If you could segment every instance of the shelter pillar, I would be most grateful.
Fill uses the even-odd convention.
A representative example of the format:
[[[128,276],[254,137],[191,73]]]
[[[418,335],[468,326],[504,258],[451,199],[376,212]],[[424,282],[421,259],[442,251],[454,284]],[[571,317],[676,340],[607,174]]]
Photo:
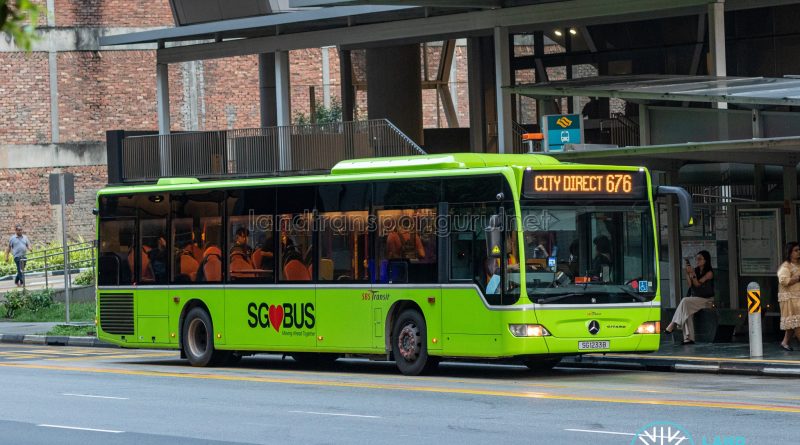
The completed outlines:
[[[291,121],[290,94],[290,84],[289,51],[276,51],[275,56],[276,110],[276,122],[279,129],[279,162],[280,170],[284,171],[291,170],[292,163],[291,154],[291,133],[290,129]]]
[[[511,86],[511,77],[510,54],[509,35],[508,28],[504,27],[494,27],[495,81],[497,108],[498,153],[513,153],[512,105],[511,96],[508,92],[503,90],[503,86]]]
[[[159,134],[166,135],[170,134],[170,116],[169,95],[168,64],[157,63],[156,68],[156,84],[157,89],[156,93],[158,125]],[[171,166],[171,154],[169,137],[159,137],[159,144],[160,176],[165,177],[170,176],[172,171]]]
[[[404,133],[419,145],[424,144],[422,106],[421,63],[420,45],[416,44],[366,49],[368,100],[368,119],[388,119]]]
[[[709,70],[712,76],[724,77],[727,75],[726,64],[725,16],[725,5],[724,0],[718,0],[708,5],[709,35],[709,49],[711,60],[711,65]],[[715,103],[715,107],[721,109],[727,109],[727,102]]]
[[[491,136],[488,130],[488,122],[493,121],[495,116],[494,81],[493,58],[494,58],[492,37],[471,37],[467,41],[468,63],[469,106],[470,120],[470,146],[472,152],[483,153],[493,151]]]
[[[798,196],[798,182],[797,165],[783,166],[784,211],[785,242],[797,241],[798,237],[798,227],[796,206],[794,203]]]
[[[260,103],[260,123],[261,127],[273,127],[277,125],[277,116],[275,64],[275,54],[271,53],[263,53],[258,55],[259,67],[259,81]]]
[[[341,92],[341,105],[342,107],[343,121],[354,121],[355,97],[355,92],[353,87],[352,64],[351,51],[340,48],[339,52],[340,60]]]

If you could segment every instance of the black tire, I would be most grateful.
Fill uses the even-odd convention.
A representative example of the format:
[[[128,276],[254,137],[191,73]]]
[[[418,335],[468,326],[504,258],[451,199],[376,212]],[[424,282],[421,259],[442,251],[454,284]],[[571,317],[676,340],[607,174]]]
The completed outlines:
[[[561,358],[531,357],[523,360],[523,364],[528,367],[532,371],[548,371],[553,369],[561,360]]]
[[[396,364],[401,373],[405,375],[419,375],[430,371],[438,365],[438,359],[429,357],[427,349],[427,330],[424,317],[417,310],[409,309],[403,311],[397,318],[393,326],[391,339],[392,351]]]
[[[182,328],[182,347],[189,362],[192,366],[202,367],[213,366],[225,358],[225,351],[216,351],[214,346],[213,327],[210,316],[203,308],[195,307],[189,311],[184,320]]]
[[[323,368],[332,366],[340,356],[338,354],[324,353],[291,353],[292,358],[302,366],[318,368]]]

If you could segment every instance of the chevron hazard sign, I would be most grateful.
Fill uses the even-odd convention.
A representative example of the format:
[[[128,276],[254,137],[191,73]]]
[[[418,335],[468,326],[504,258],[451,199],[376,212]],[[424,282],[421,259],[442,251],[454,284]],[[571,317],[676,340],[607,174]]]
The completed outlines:
[[[748,298],[748,310],[750,314],[757,313],[761,313],[761,307],[760,290],[748,290],[747,296]]]

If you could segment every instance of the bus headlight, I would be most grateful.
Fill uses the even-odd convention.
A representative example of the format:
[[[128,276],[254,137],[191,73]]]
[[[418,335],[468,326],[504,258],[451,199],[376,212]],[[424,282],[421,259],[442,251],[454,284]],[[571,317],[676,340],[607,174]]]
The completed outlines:
[[[636,333],[639,334],[656,334],[660,333],[660,321],[649,321],[643,323],[637,328]]]
[[[547,329],[540,325],[536,324],[510,324],[509,329],[513,336],[518,337],[538,337],[547,336],[551,335]]]

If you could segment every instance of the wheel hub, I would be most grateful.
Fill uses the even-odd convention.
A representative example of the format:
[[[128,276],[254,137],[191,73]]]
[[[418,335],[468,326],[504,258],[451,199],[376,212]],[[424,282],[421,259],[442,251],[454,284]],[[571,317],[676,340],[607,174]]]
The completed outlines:
[[[188,337],[187,339],[189,348],[192,354],[196,357],[200,357],[206,352],[208,345],[208,335],[206,327],[202,320],[198,319],[194,319],[190,323],[188,331]]]
[[[417,359],[419,355],[419,332],[415,325],[408,324],[402,328],[398,336],[398,343],[399,351],[405,360],[409,361],[413,361]]]

